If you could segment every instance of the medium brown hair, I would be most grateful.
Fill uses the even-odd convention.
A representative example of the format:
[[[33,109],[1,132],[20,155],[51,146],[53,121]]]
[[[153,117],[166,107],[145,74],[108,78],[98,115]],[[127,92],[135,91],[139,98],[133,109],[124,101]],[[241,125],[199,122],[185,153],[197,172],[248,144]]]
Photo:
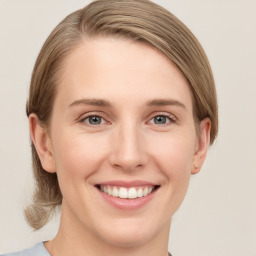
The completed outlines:
[[[63,63],[66,57],[86,38],[90,38],[102,36],[117,37],[121,37],[140,42],[153,46],[167,56],[181,71],[189,83],[194,105],[194,111],[195,123],[198,123],[206,117],[210,118],[212,124],[211,128],[210,139],[211,144],[215,139],[218,128],[218,118],[216,94],[214,81],[211,69],[207,58],[200,44],[188,28],[172,14],[168,11],[160,6],[147,0],[98,0],[93,2],[84,8],[74,12],[68,16],[56,26],[47,39],[42,48],[36,61],[32,75],[31,81],[29,98],[27,102],[26,111],[28,116],[32,113],[36,114],[41,123],[47,126],[50,121],[54,101],[57,91],[57,86],[61,78],[61,72],[63,68]],[[33,167],[36,185],[32,204],[26,208],[25,213],[28,223],[35,229],[39,229],[46,224],[56,206],[62,204],[62,195],[58,184],[57,175],[47,172],[43,169],[33,143],[32,148]]]

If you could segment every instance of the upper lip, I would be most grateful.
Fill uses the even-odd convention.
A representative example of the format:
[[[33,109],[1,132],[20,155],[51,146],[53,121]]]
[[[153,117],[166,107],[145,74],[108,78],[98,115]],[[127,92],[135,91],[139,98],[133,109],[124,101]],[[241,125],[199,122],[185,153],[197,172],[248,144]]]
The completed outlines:
[[[159,185],[148,181],[138,180],[129,181],[119,180],[113,180],[111,181],[107,181],[96,184],[97,185],[107,185],[111,186],[124,187],[128,188],[132,187],[147,186],[157,186]]]

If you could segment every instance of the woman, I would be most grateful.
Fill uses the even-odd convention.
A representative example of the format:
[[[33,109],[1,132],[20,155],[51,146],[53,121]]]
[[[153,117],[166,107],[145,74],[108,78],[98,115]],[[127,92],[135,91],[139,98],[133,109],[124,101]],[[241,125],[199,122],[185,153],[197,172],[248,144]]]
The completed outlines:
[[[206,156],[208,147],[215,139],[218,126],[216,93],[212,73],[205,53],[192,33],[175,17],[165,9],[147,0],[99,0],[69,15],[55,28],[46,41],[37,59],[32,76],[29,97],[27,106],[32,144],[33,167],[37,186],[35,191],[33,204],[26,209],[26,216],[29,224],[37,230],[46,224],[56,206],[61,205],[61,220],[59,230],[55,238],[27,250],[9,255],[153,255],[164,256],[168,255],[168,242],[171,219],[185,197],[191,175],[199,172]]]

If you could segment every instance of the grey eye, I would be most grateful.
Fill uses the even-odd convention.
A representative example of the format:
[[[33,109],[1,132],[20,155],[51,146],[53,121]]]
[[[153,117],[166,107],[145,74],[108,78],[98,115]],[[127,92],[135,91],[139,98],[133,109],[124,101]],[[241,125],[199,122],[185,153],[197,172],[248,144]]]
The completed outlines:
[[[169,122],[169,118],[165,116],[159,115],[160,116],[155,116],[153,119],[154,123],[157,124],[167,124],[165,123]]]
[[[103,118],[99,116],[91,116],[87,117],[84,121],[90,124],[91,125],[98,125],[102,123],[102,120]]]

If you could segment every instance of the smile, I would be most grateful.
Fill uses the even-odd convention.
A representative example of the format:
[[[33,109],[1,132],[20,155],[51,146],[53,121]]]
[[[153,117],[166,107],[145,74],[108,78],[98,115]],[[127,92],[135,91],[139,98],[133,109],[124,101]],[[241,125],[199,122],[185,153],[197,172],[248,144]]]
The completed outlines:
[[[107,194],[114,197],[124,199],[134,199],[148,196],[150,194],[158,187],[156,186],[152,186],[134,187],[130,187],[130,188],[114,186],[106,185],[99,185],[99,189],[106,194]]]

